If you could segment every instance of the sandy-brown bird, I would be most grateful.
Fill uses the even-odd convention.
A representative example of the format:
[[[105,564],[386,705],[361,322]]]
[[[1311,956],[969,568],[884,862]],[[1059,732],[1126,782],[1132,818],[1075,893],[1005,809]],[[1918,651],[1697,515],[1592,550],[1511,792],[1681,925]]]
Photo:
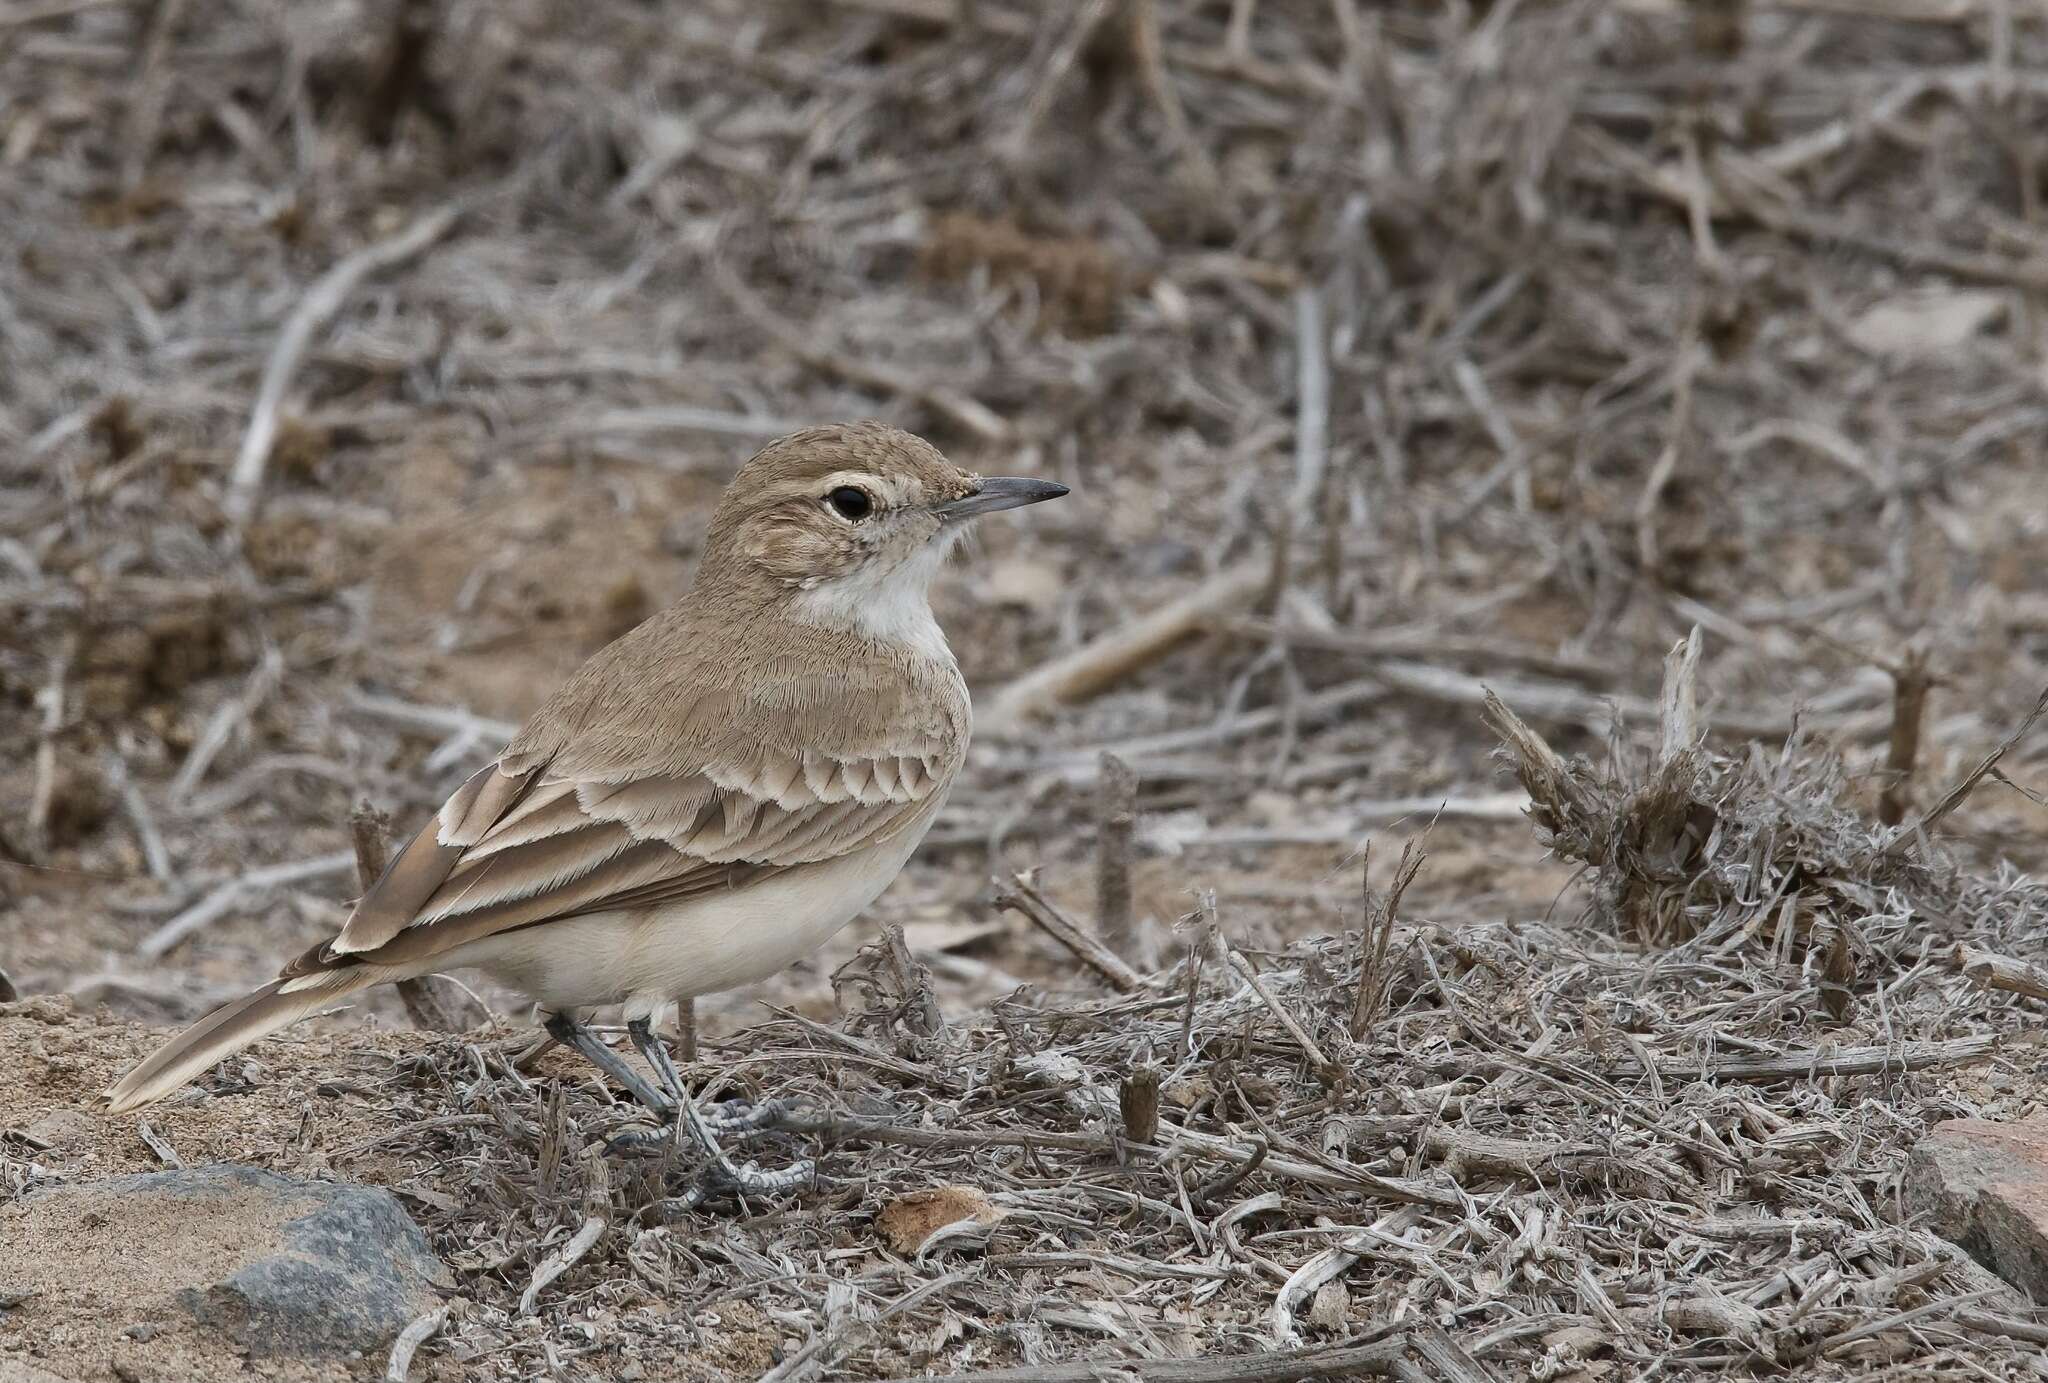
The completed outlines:
[[[893,880],[931,824],[963,760],[971,726],[967,690],[927,600],[928,585],[974,516],[1062,496],[1066,487],[1037,479],[977,478],[916,437],[874,422],[807,429],[772,443],[741,467],[715,510],[696,582],[683,598],[594,655],[536,712],[498,758],[469,777],[397,855],[335,936],[289,963],[277,979],[199,1020],[125,1075],[105,1096],[114,1112],[154,1102],[237,1049],[370,986],[470,966],[532,997],[548,1015],[547,1027],[655,1108],[691,1109],[651,1023],[666,1004],[758,981],[812,951],[860,913]],[[662,1083],[665,1099],[581,1024],[587,1010],[614,1003]]]

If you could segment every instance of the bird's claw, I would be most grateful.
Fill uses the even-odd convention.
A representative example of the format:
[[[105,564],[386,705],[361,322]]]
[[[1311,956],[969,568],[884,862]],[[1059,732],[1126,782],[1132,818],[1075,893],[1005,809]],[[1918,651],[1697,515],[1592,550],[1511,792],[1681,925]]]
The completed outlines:
[[[734,1167],[732,1175],[715,1163],[704,1168],[683,1193],[660,1202],[660,1211],[665,1218],[692,1211],[711,1201],[724,1198],[763,1197],[780,1195],[810,1183],[816,1178],[816,1161],[804,1159],[783,1168],[768,1172],[751,1163]]]
[[[700,1117],[707,1132],[715,1136],[745,1138],[770,1129],[784,1113],[781,1103],[772,1101],[758,1104],[742,1099],[734,1098],[700,1108]],[[685,1128],[679,1134],[677,1117],[672,1111],[659,1128],[629,1129],[613,1135],[607,1141],[607,1150],[615,1155],[656,1156],[688,1134]]]

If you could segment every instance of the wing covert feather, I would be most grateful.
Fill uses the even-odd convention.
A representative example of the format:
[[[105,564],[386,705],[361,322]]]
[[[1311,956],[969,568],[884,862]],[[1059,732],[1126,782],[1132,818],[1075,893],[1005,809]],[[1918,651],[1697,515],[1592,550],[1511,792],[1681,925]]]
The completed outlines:
[[[953,667],[934,663],[906,681],[901,663],[879,659],[870,644],[835,642],[831,631],[807,630],[803,637],[836,650],[833,659],[782,663],[717,651],[715,642],[669,626],[692,619],[686,602],[650,620],[594,658],[540,710],[497,760],[465,781],[362,899],[336,940],[294,963],[286,978],[350,961],[407,965],[496,932],[604,911],[656,906],[876,846],[931,819],[964,755],[969,720],[965,692]]]

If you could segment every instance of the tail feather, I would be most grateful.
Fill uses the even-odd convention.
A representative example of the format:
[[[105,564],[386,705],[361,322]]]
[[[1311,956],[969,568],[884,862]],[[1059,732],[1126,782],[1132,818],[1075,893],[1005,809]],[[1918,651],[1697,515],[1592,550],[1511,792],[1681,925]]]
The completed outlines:
[[[303,1017],[330,1006],[360,985],[324,986],[285,993],[282,978],[219,1007],[177,1035],[127,1073],[103,1095],[110,1113],[122,1113],[159,1100],[220,1060]]]

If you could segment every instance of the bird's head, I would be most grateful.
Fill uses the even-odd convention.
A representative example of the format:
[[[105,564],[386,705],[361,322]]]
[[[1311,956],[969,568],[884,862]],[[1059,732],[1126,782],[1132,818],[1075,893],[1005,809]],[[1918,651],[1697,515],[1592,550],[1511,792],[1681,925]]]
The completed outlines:
[[[929,583],[952,548],[979,515],[1056,498],[1069,492],[1058,483],[1024,478],[983,478],[956,466],[927,441],[875,421],[810,428],[775,440],[740,468],[721,500],[711,524],[699,587],[779,592],[801,618],[809,610],[831,623],[869,623],[856,617],[864,608],[885,616],[889,607],[912,601],[921,609]]]

